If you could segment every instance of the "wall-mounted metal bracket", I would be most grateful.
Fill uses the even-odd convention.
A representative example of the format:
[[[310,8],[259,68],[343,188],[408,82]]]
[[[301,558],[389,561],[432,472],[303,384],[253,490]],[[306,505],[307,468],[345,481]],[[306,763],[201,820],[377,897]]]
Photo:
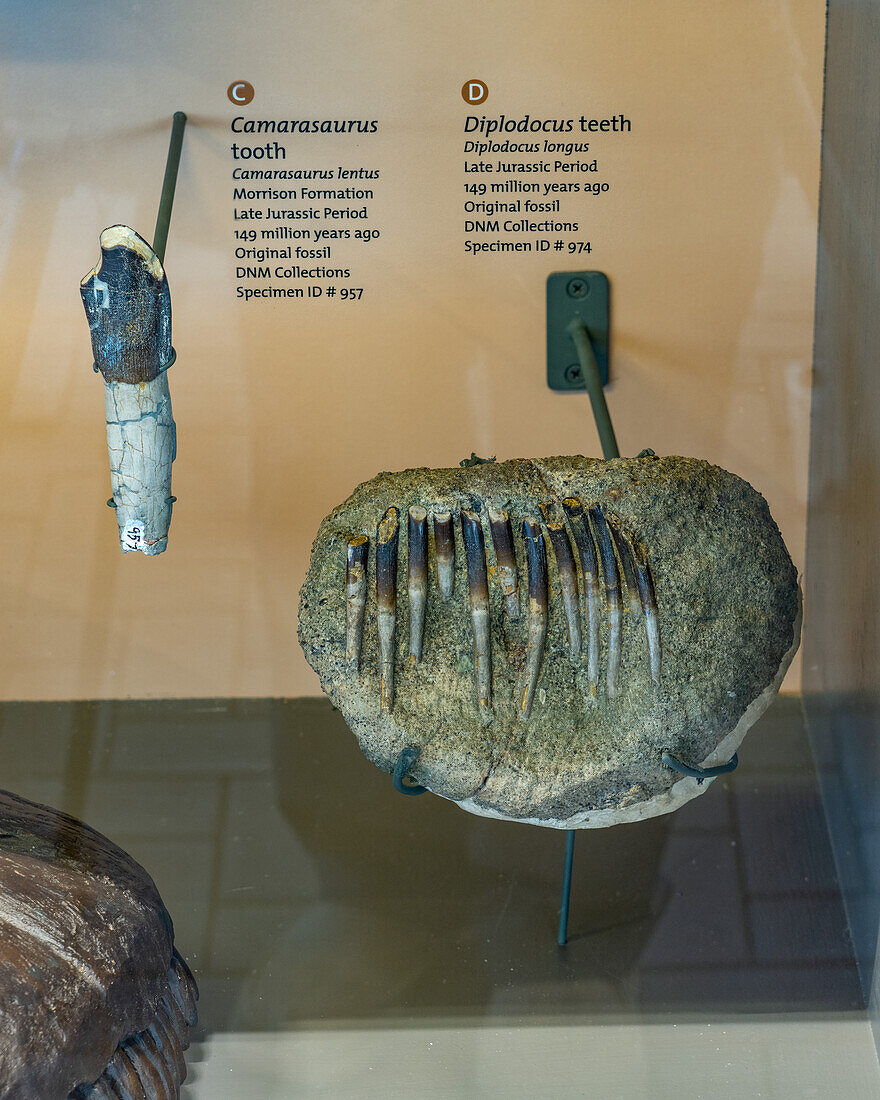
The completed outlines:
[[[609,280],[603,272],[594,271],[552,273],[547,279],[547,380],[550,388],[560,391],[585,390],[585,384],[576,349],[567,327],[573,319],[579,319],[588,332],[595,353],[602,385],[607,385],[609,378]]]

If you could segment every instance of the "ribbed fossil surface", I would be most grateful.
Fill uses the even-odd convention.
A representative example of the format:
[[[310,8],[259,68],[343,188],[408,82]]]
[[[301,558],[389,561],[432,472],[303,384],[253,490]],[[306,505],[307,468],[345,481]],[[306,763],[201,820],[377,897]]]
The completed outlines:
[[[368,758],[390,773],[402,749],[414,750],[413,780],[477,813],[563,828],[602,826],[670,811],[709,786],[671,770],[661,759],[664,751],[693,767],[725,763],[777,690],[799,642],[800,596],[794,567],[763,497],[742,479],[702,460],[649,457],[606,461],[572,457],[479,464],[462,468],[384,473],[362,485],[321,524],[300,598],[300,642],[332,702],[341,710]]]
[[[172,923],[149,875],[118,846],[71,817],[0,791],[0,1095],[7,1100],[177,1100],[186,1071],[184,1056],[190,1027],[195,1025],[197,990],[189,969],[174,949]]]

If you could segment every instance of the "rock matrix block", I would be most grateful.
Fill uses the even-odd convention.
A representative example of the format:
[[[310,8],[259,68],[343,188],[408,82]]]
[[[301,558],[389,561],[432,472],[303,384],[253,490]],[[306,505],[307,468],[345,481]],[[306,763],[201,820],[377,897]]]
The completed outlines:
[[[563,457],[384,473],[362,485],[321,523],[300,600],[300,640],[307,658],[370,760],[389,773],[403,748],[418,750],[411,772],[414,781],[476,813],[560,828],[597,827],[669,812],[709,786],[672,770],[660,759],[665,751],[691,767],[725,764],[775,694],[800,640],[800,596],[796,572],[764,498],[739,477],[701,460],[652,456],[608,461]]]

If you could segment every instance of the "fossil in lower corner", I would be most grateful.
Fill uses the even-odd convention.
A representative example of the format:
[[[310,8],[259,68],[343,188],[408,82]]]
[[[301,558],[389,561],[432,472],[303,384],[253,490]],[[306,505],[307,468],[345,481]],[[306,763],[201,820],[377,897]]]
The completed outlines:
[[[68,815],[0,790],[0,1090],[4,1097],[39,1100],[177,1100],[187,1073],[185,1055],[197,1017],[198,992],[194,978],[175,947],[171,920],[148,873],[128,855],[99,833]]]

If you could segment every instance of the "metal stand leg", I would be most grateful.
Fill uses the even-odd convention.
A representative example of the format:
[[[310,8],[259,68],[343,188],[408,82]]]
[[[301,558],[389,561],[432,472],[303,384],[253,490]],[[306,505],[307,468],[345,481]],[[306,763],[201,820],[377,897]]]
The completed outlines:
[[[567,933],[574,849],[575,835],[575,830],[568,830],[566,834],[566,843],[563,880],[557,942],[560,947],[567,944]]]

